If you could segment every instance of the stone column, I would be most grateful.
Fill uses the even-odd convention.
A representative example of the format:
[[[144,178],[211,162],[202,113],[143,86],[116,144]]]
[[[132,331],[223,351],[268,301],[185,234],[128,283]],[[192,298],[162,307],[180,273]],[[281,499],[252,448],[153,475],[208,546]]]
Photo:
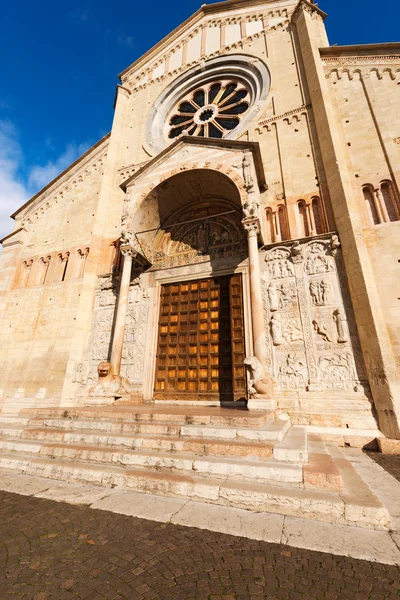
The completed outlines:
[[[121,252],[123,256],[123,266],[117,309],[113,339],[111,357],[112,374],[116,375],[120,375],[124,338],[126,320],[129,298],[129,287],[130,283],[133,258],[136,254],[135,250],[129,245],[121,246]]]
[[[267,354],[265,334],[261,281],[261,275],[259,263],[258,245],[259,219],[247,219],[242,222],[248,236],[249,271],[250,273],[250,302],[252,317],[252,326],[254,355],[265,367],[267,358]]]

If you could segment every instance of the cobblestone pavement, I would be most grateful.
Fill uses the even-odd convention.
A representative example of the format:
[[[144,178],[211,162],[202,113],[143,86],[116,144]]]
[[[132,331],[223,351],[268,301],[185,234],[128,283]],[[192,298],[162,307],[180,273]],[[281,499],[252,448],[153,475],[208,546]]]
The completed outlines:
[[[152,522],[98,510],[8,493],[0,492],[0,600],[16,599],[37,600],[107,599],[150,600],[278,600],[309,600],[313,599],[336,600],[373,600],[400,599],[400,568],[240,538],[192,528]]]
[[[391,475],[400,482],[400,456],[394,455],[388,455],[382,454],[378,452],[367,452],[368,456],[372,459],[384,469]]]

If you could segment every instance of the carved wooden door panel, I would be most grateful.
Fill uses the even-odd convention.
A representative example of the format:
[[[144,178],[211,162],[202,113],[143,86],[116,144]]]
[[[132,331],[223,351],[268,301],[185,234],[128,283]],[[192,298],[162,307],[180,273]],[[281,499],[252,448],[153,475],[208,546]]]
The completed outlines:
[[[164,285],[161,290],[160,312],[154,397],[158,399],[173,400],[206,400],[215,399],[224,401],[245,397],[246,385],[244,366],[244,333],[241,276],[234,275],[217,278]]]

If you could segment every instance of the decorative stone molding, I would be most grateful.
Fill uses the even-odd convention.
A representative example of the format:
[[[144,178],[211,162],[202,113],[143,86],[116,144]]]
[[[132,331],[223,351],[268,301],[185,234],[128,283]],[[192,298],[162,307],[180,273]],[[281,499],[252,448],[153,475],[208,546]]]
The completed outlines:
[[[371,63],[363,66],[360,64],[354,64],[354,68],[352,70],[349,62],[348,67],[339,67],[332,68],[332,65],[324,67],[325,75],[325,79],[336,79],[337,81],[343,79],[351,80],[356,79],[365,79],[373,75],[380,81],[384,78],[385,73],[387,73],[393,81],[400,77],[400,60],[397,60],[398,68],[391,68],[380,65],[372,67]]]
[[[299,122],[302,116],[307,116],[309,111],[311,111],[312,107],[310,104],[308,104],[284,113],[280,115],[278,115],[259,121],[258,126],[255,131],[261,136],[264,130],[271,131],[271,125],[275,124],[281,121],[287,120],[288,124],[292,124],[294,118],[295,121]]]
[[[131,75],[128,79],[124,80],[124,85],[129,87],[132,93],[136,93],[144,89],[153,84],[178,75],[185,72],[189,69],[197,66],[210,59],[225,55],[232,51],[239,49],[243,49],[244,45],[260,38],[261,36],[278,31],[287,31],[290,24],[289,18],[284,21],[265,27],[250,35],[245,36],[238,40],[229,44],[224,44],[218,49],[210,53],[205,53],[194,61],[188,62],[184,62],[174,69],[165,69],[164,73],[156,78],[151,75],[161,63],[168,65],[172,56],[182,48],[182,42],[165,56],[160,63],[155,63],[141,72],[140,74],[135,76]],[[227,24],[222,21],[221,26]]]
[[[15,219],[21,222],[21,226],[25,227],[31,223],[38,220],[44,213],[54,205],[65,200],[70,192],[74,192],[88,179],[95,173],[99,172],[103,173],[104,166],[107,158],[108,138],[103,144],[88,157],[82,159],[82,164],[78,164],[73,172],[67,173],[63,176],[54,185],[50,184],[50,188],[39,193],[37,198],[23,210],[22,210],[15,215]]]
[[[297,20],[300,15],[302,11],[306,12],[311,15],[315,19],[321,19],[325,20],[327,14],[322,11],[317,5],[313,4],[307,0],[300,0],[298,4],[294,10],[291,17],[293,22]]]

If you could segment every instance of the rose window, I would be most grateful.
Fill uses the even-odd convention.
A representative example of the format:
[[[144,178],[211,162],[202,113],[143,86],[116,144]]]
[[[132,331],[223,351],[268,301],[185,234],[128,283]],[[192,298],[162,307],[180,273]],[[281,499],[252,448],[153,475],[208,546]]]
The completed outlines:
[[[183,135],[217,138],[221,138],[238,126],[243,116],[250,108],[248,89],[241,83],[230,80],[217,82],[200,87],[192,91],[175,106],[168,121],[168,138],[173,139]]]

